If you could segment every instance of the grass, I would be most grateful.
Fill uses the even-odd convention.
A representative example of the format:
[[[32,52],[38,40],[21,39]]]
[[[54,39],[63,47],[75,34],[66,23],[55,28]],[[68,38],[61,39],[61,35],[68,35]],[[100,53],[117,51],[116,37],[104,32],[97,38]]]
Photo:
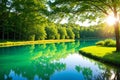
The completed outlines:
[[[109,64],[119,65],[120,67],[120,52],[115,52],[116,48],[114,47],[108,47],[94,46],[89,46],[91,47],[87,47],[80,49],[80,53],[84,55],[94,59],[99,60],[102,62],[111,63]]]
[[[66,42],[71,42],[75,40],[71,39],[62,39],[60,40],[45,40],[31,41],[21,41],[11,42],[13,41],[0,42],[0,47],[4,47],[15,46],[25,45],[36,44],[42,44],[49,43],[53,43]]]

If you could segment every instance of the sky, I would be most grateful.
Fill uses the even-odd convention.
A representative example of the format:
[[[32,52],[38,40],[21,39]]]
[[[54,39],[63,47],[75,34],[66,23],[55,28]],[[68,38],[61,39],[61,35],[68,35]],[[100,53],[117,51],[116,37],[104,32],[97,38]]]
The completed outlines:
[[[97,25],[97,22],[91,22],[90,24],[89,20],[87,20],[83,22],[77,21],[76,20],[76,24],[80,24],[78,25],[83,26],[87,27],[93,25]]]
[[[97,25],[98,24],[98,20],[97,20],[93,22],[90,22],[88,19],[83,22],[79,21],[74,22],[76,23],[74,24],[78,24],[78,25],[87,27],[93,25]],[[60,23],[61,24],[68,23],[68,20],[66,19],[62,19]]]

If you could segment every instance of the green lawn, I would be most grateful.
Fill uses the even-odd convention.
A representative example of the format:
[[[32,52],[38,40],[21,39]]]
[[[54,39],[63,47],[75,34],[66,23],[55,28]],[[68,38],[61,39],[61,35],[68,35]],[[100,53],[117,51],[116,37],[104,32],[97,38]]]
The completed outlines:
[[[0,47],[13,46],[25,45],[34,44],[39,44],[52,43],[65,42],[71,42],[75,40],[72,39],[63,39],[59,40],[45,40],[31,41],[18,41],[14,42],[8,41],[4,42],[0,42]]]
[[[93,46],[89,46],[91,47],[87,47],[80,49],[80,53],[87,56],[101,61],[106,62],[117,65],[120,65],[120,52],[115,52],[116,48],[114,47],[107,47]]]

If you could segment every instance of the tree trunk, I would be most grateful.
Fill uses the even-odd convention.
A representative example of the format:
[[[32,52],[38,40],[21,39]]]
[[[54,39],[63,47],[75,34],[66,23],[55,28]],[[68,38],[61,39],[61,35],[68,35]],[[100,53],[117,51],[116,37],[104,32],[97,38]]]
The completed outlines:
[[[120,47],[119,34],[119,26],[117,22],[114,27],[115,27],[115,31],[116,43],[116,51],[120,51]]]
[[[119,36],[120,38],[119,29],[119,24],[118,20],[116,20],[114,27],[115,28],[115,32],[116,44],[116,51],[119,52],[120,52],[120,43]],[[114,17],[117,19],[117,13],[114,13]]]
[[[4,26],[1,27],[3,27],[2,30],[2,40],[4,40],[5,34]]]

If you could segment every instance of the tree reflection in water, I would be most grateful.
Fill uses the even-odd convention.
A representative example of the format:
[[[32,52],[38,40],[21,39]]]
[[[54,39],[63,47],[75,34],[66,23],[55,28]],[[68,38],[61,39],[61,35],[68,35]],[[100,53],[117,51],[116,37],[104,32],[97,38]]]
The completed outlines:
[[[112,70],[106,69],[104,72],[95,77],[95,80],[120,80],[120,70]]]
[[[77,62],[74,62],[76,58],[73,54],[78,51],[81,47],[84,47],[89,45],[93,42],[88,41],[86,42],[87,43],[78,41],[76,42],[61,43],[49,44],[33,45],[23,46],[11,47],[5,48],[1,48],[0,51],[0,68],[1,66],[0,73],[0,80],[11,80],[9,79],[16,80],[37,80],[50,80],[51,78],[51,74],[53,77],[55,73],[63,72],[67,70],[69,70],[67,66],[68,66],[67,63],[61,61],[61,59],[63,60],[67,58],[69,55],[74,56],[74,57],[73,63],[68,60],[68,64],[69,63],[73,64]],[[89,63],[94,63],[94,66],[98,66],[99,70],[102,70],[102,72],[95,76],[93,71],[91,67],[87,67],[88,66],[87,63],[85,68],[85,66],[79,65],[81,60],[80,59],[79,63],[71,68],[74,73],[76,74],[80,74],[81,72],[84,77],[84,79],[89,80],[93,79],[102,80],[107,79],[120,80],[120,72],[117,68],[117,70],[109,68],[107,65],[107,67],[100,63],[96,63],[96,62],[90,59],[82,57],[83,61],[83,64],[86,60]],[[80,56],[78,53],[77,56]],[[65,75],[67,74],[62,74]],[[75,68],[75,71],[74,70]],[[77,70],[77,73],[76,72]],[[111,78],[112,77],[114,78]]]
[[[78,46],[75,46],[75,42],[72,43],[56,43],[57,44],[29,45],[29,46],[21,46],[20,47],[18,46],[18,47],[9,47],[9,48],[4,48],[8,50],[4,50],[3,55],[4,55],[4,53],[8,54],[9,55],[9,54],[12,54],[10,56],[7,56],[6,55],[4,56],[6,58],[7,57],[7,62],[10,62],[10,64],[8,63],[6,64],[6,63],[3,63],[4,64],[3,67],[5,66],[8,66],[8,67],[2,69],[6,69],[4,71],[2,71],[2,73],[0,75],[3,74],[4,75],[4,79],[9,79],[10,78],[14,80],[14,79],[23,79],[23,80],[25,79],[26,80],[26,79],[35,79],[35,80],[39,78],[39,79],[42,79],[42,80],[49,80],[51,75],[56,71],[61,71],[61,70],[64,70],[66,67],[65,64],[59,62],[57,62],[57,60],[61,59],[61,58],[65,58],[69,53],[74,52],[76,47],[79,47],[79,43]],[[16,60],[19,60],[19,63],[20,63],[19,65],[16,65]],[[19,55],[19,57],[15,59],[16,56]],[[10,58],[10,56],[12,56],[13,57],[13,59]],[[23,60],[26,60],[23,62]],[[11,65],[11,66],[8,66],[8,65]],[[26,76],[26,77],[23,77],[23,76]],[[23,53],[22,55],[21,53]],[[9,76],[11,74],[11,76]],[[17,55],[14,55],[17,54]],[[12,65],[11,65],[12,62]],[[6,52],[6,51],[8,51]],[[16,53],[16,52],[18,52]],[[11,60],[9,61],[9,60]],[[5,73],[4,72],[5,71]],[[12,50],[11,49],[12,49]],[[25,63],[24,62],[25,62]],[[23,63],[24,63],[24,64]],[[8,75],[7,75],[8,74]],[[2,77],[1,77],[2,78]]]
[[[92,70],[91,69],[86,67],[76,66],[75,68],[78,72],[82,72],[83,76],[84,74],[84,79],[87,80],[91,80],[92,78]]]

